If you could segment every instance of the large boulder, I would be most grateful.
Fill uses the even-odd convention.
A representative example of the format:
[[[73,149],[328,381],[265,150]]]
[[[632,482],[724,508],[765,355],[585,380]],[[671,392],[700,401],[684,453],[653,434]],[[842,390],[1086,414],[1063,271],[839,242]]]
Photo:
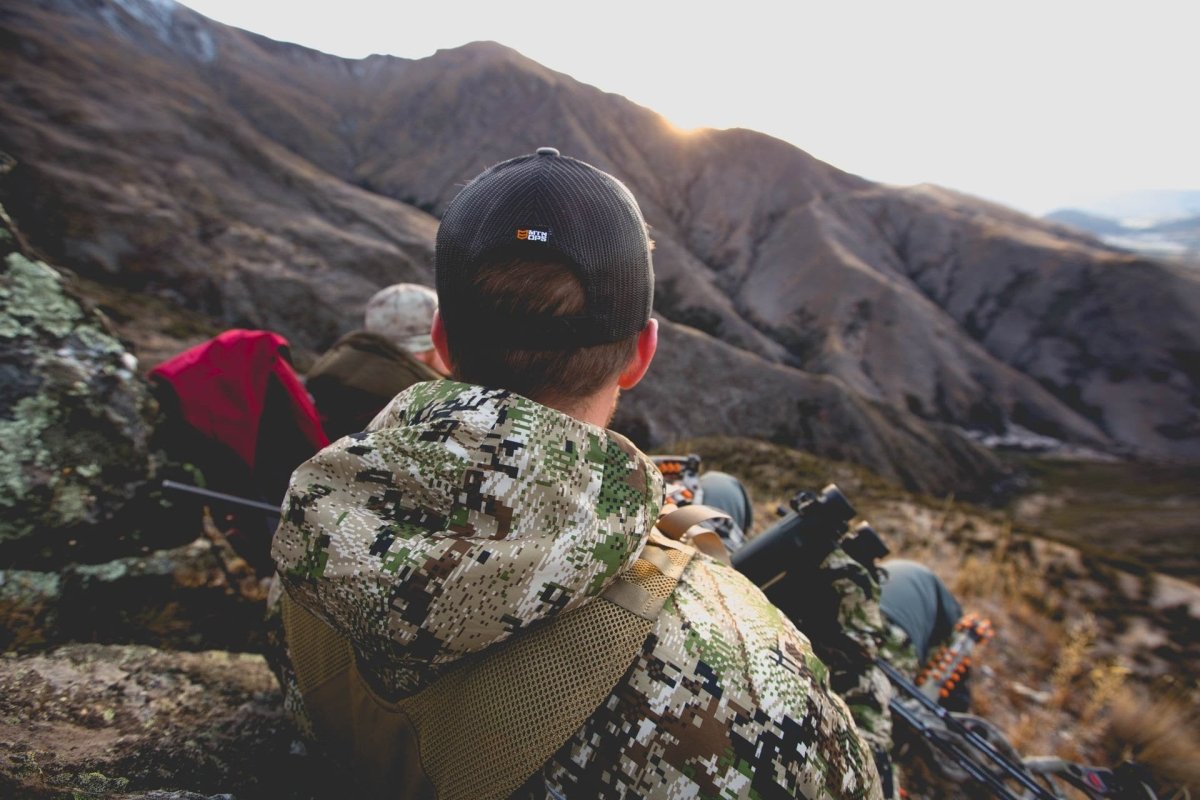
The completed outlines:
[[[261,656],[212,651],[174,653],[137,645],[72,644],[41,654],[0,657],[0,797],[151,797],[174,791],[176,797],[213,796],[300,798],[321,796],[335,772],[305,758],[278,699],[278,685]]]
[[[72,641],[108,643],[142,643],[175,650],[226,649],[236,651],[258,651],[264,648],[265,581],[260,581],[216,529],[208,525],[207,534],[186,545],[94,564],[71,564],[56,572],[0,569],[0,652],[30,652]]]
[[[7,215],[0,206],[0,552],[42,552],[91,535],[96,528],[112,521],[155,471],[149,445],[154,404],[145,381],[137,375],[137,361],[107,328],[102,316],[86,307],[69,289],[62,273],[29,254]]]

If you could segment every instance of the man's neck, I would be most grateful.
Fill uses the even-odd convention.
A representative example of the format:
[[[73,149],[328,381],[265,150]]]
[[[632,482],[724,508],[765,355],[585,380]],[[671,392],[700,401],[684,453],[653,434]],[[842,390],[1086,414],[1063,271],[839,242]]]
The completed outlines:
[[[553,398],[533,398],[538,402],[583,422],[607,429],[615,412],[620,392],[615,384],[610,387],[605,387],[588,398],[564,401]]]

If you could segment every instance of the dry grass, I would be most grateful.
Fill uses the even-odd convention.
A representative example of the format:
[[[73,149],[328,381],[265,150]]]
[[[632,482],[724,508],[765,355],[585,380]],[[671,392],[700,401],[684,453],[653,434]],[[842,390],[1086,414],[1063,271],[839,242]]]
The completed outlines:
[[[1049,679],[1052,690],[1050,703],[1054,709],[1064,709],[1067,705],[1067,701],[1075,694],[1076,680],[1086,669],[1098,631],[1096,620],[1092,615],[1088,614],[1068,628],[1066,641],[1059,651],[1057,664]]]
[[[1079,611],[1079,603],[1057,577],[1048,576],[1009,524],[1001,524],[990,552],[965,554],[951,573],[951,586],[966,608],[982,609],[999,629],[997,640],[982,657],[989,670],[974,694],[972,710],[997,722],[1020,753],[1028,755],[1054,755],[1077,762],[1112,767],[1128,759],[1146,765],[1163,797],[1186,798],[1200,791],[1200,713],[1184,696],[1150,701],[1145,687],[1132,682],[1135,672],[1124,656],[1100,656],[1101,650],[1111,651],[1110,630],[1095,613]],[[1082,797],[1070,790],[1068,796]]]
[[[1200,584],[1200,530],[1194,522],[1200,510],[1200,468],[1193,466],[1174,466],[1116,462],[1083,462],[1027,457],[1017,459],[1017,465],[1029,474],[1033,482],[1027,495],[1013,503],[1013,512],[1021,522],[1038,528],[1044,535],[1078,547],[1129,569],[1149,567]]]
[[[1115,702],[1121,695],[1130,672],[1130,668],[1118,663],[1107,663],[1093,668],[1090,673],[1092,689],[1080,717],[1080,726],[1085,730],[1093,729],[1102,714],[1113,706]]]
[[[1141,690],[1124,686],[1114,699],[1108,711],[1105,728],[1098,744],[1108,761],[1114,763],[1124,760],[1134,760],[1147,766],[1158,781],[1165,797],[1186,797],[1200,793],[1200,711],[1185,698],[1173,697],[1148,698]]]

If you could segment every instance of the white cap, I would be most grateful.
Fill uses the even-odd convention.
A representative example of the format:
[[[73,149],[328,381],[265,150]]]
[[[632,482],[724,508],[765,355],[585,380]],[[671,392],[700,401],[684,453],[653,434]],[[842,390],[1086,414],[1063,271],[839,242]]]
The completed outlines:
[[[367,303],[364,324],[366,330],[384,336],[411,353],[420,353],[433,349],[430,333],[433,315],[438,306],[437,295],[431,288],[415,283],[400,283],[386,287],[375,294]]]

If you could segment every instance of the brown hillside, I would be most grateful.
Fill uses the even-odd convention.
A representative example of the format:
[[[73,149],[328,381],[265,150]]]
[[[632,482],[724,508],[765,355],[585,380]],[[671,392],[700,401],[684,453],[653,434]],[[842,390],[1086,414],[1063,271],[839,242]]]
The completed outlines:
[[[1154,458],[1200,459],[1199,285],[1193,276],[1124,255],[1056,227],[944,190],[885,188],[835,169],[776,139],[743,129],[679,134],[654,112],[551,71],[495,43],[477,43],[416,60],[377,56],[351,62],[210,22],[181,6],[130,0],[10,2],[0,18],[0,148],[18,160],[3,201],[42,252],[98,281],[156,293],[228,324],[276,328],[304,348],[319,350],[356,324],[366,296],[391,280],[427,280],[436,218],[462,183],[492,162],[548,143],[615,173],[632,186],[655,233],[659,313],[784,369],[837,378],[835,408],[889,406],[895,418],[884,435],[874,413],[848,416],[846,452],[887,453],[875,466],[891,475],[925,474],[927,463],[902,464],[953,433],[933,433],[921,420],[992,433],[1030,431],[1081,444]],[[705,429],[739,403],[777,403],[771,396],[750,396],[716,371],[703,375],[704,401],[661,413],[646,430],[680,426]],[[676,336],[681,358],[702,366],[728,359],[710,338]],[[644,395],[661,398],[682,391],[680,382],[653,375]],[[793,420],[725,432],[767,435],[802,424]],[[965,481],[987,482],[987,475],[967,471]],[[893,449],[867,443],[905,439]]]

